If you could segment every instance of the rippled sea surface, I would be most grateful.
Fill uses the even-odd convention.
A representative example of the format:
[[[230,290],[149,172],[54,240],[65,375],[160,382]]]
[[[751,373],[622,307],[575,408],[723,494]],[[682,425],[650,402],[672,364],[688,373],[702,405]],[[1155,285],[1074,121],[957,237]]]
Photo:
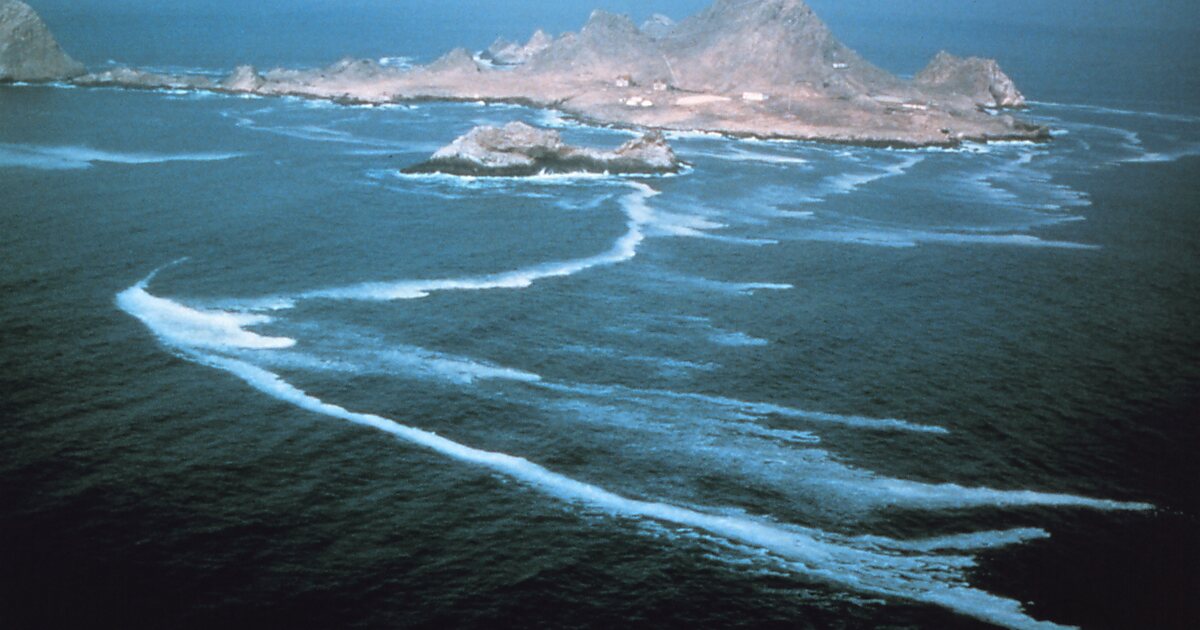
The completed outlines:
[[[1054,141],[908,151],[677,135],[670,140],[690,168],[674,177],[546,177],[514,180],[398,174],[471,126],[519,120],[558,128],[570,142],[615,147],[629,135],[581,125],[552,112],[480,104],[350,107],[297,100],[17,85],[0,88],[0,453],[0,619],[18,627],[111,619],[129,626],[386,627],[1187,627],[1196,621],[1200,381],[1199,117],[1173,110],[1039,102],[1025,114],[1056,129]]]

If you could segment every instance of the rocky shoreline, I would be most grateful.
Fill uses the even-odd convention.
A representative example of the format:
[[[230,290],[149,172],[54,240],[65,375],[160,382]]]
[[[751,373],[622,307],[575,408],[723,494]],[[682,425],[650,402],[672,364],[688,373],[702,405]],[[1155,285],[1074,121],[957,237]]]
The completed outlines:
[[[406,69],[390,68],[372,60],[345,59],[321,69],[274,69],[263,72],[244,65],[222,80],[196,75],[167,75],[121,67],[80,76],[81,68],[58,65],[58,76],[40,76],[32,80],[68,80],[77,85],[151,89],[178,89],[267,96],[293,96],[367,105],[427,101],[472,101],[512,103],[555,110],[590,124],[644,130],[703,132],[732,136],[894,147],[952,146],[968,141],[1050,140],[1050,130],[1000,110],[1023,108],[1024,97],[995,61],[941,53],[910,82],[875,67],[838,41],[802,0],[717,0],[708,9],[677,24],[659,15],[640,28],[626,17],[596,10],[582,30],[553,38],[539,30],[525,45],[500,40],[478,56],[459,48],[427,65]],[[24,5],[17,0],[0,0],[0,7]],[[53,58],[53,50],[43,45],[38,49]]]

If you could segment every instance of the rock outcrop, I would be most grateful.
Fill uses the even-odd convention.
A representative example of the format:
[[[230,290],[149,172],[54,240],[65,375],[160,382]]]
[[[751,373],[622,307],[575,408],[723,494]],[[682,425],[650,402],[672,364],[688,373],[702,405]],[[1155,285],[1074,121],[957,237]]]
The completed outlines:
[[[508,66],[520,65],[528,62],[530,58],[551,46],[554,40],[550,35],[539,28],[524,45],[506,40],[502,38],[496,40],[487,50],[482,53],[481,57],[497,65]]]
[[[974,57],[960,58],[942,50],[914,79],[918,86],[935,91],[968,97],[981,107],[1019,108],[1025,106],[1025,98],[995,60]]]
[[[477,127],[436,152],[426,162],[404,169],[405,173],[444,173],[452,175],[518,177],[546,174],[578,173],[657,174],[678,172],[681,164],[661,134],[655,131],[624,144],[615,150],[607,151],[574,146],[564,143],[559,133],[513,121],[501,128],[486,126]]]
[[[468,50],[460,47],[453,50],[444,55],[429,65],[419,69],[434,73],[452,73],[473,75],[480,73],[480,67]]]
[[[118,67],[99,72],[87,74],[75,78],[73,82],[79,85],[97,87],[115,86],[139,89],[163,89],[208,90],[214,89],[219,85],[210,78],[198,75],[177,75],[156,73],[127,67]]]
[[[83,66],[65,53],[36,12],[26,4],[17,0],[0,0],[0,81],[50,81],[70,79],[83,74],[85,70]]]
[[[245,65],[237,67],[233,72],[221,82],[220,87],[226,91],[252,93],[260,89],[265,85],[266,81],[257,71],[253,66]]]

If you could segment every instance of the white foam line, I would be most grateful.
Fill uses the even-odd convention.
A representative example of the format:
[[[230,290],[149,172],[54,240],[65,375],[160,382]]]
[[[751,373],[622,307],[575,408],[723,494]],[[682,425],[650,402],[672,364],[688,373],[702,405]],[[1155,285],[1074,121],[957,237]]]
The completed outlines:
[[[878,172],[867,174],[846,174],[829,177],[826,181],[834,187],[828,194],[849,194],[862,187],[879,180],[902,175],[925,159],[925,155],[913,155],[897,163],[884,167]]]
[[[1031,105],[1055,108],[1070,109],[1103,114],[1144,117],[1181,122],[1196,123],[1200,122],[1200,117],[1180,114],[1168,114],[1164,113],[1113,108],[1081,104],[1070,104],[1050,102],[1030,101]]]
[[[869,484],[875,488],[907,502],[943,508],[970,508],[986,506],[1007,507],[1036,506],[1063,507],[1076,507],[1107,511],[1142,511],[1154,509],[1152,504],[1139,502],[1126,502],[1057,493],[1050,493],[1027,490],[999,490],[990,488],[968,487],[950,483],[931,484],[894,479],[880,479]]]
[[[961,245],[977,244],[982,245],[1010,246],[1080,250],[1100,250],[1102,246],[1068,241],[1046,240],[1028,234],[968,234],[948,232],[925,232],[906,230],[839,230],[814,231],[799,237],[804,240],[895,248],[904,248],[915,247],[920,244]]]
[[[154,153],[123,153],[99,150],[84,146],[49,146],[0,143],[0,167],[22,167],[42,169],[77,169],[88,168],[96,162],[132,165],[156,164],[171,162],[203,162],[227,160],[245,156],[237,152],[212,153],[158,154]]]
[[[683,149],[679,152],[688,157],[701,157],[723,161],[761,163],[782,166],[794,166],[807,165],[811,162],[804,158],[755,152],[734,147],[725,152],[692,151]]]
[[[1167,163],[1177,161],[1184,158],[1191,157],[1200,156],[1200,144],[1170,151],[1156,152],[1146,151],[1140,156],[1118,160],[1122,163]]]
[[[232,374],[261,392],[305,410],[381,431],[461,462],[472,464],[503,474],[560,500],[585,505],[617,516],[650,519],[679,526],[690,527],[780,556],[797,573],[852,590],[939,605],[968,616],[1013,629],[1056,629],[1064,626],[1033,619],[1024,613],[1019,602],[969,587],[962,572],[974,563],[970,557],[889,553],[858,547],[818,530],[743,516],[721,515],[665,503],[629,498],[555,472],[521,457],[473,448],[432,433],[377,415],[351,411],[307,394],[273,373],[243,361],[184,349],[184,354],[195,361]]]
[[[1102,246],[1069,241],[1047,240],[1024,234],[966,234],[935,232],[913,233],[910,237],[919,243],[966,244],[1009,245],[1015,246],[1086,250],[1099,250]]]
[[[508,289],[525,288],[542,279],[570,276],[593,267],[616,264],[630,260],[636,256],[638,247],[645,238],[644,226],[653,219],[653,213],[646,204],[647,199],[659,193],[645,184],[628,182],[636,191],[623,199],[622,205],[628,219],[626,233],[615,241],[610,249],[594,256],[573,260],[545,263],[513,271],[464,278],[435,280],[411,280],[391,282],[372,282],[343,287],[312,291],[299,295],[299,299],[392,300],[421,298],[438,291]]]
[[[323,401],[288,383],[278,375],[245,361],[213,353],[271,349],[290,346],[290,339],[263,337],[242,328],[266,322],[262,316],[196,310],[150,294],[145,290],[155,273],[116,296],[118,307],[141,321],[167,346],[189,360],[228,372],[263,393],[307,411],[373,428],[458,461],[480,466],[522,482],[550,496],[627,517],[642,518],[696,529],[774,555],[797,573],[856,591],[935,604],[965,615],[1014,629],[1062,627],[1026,616],[1018,602],[969,587],[964,571],[975,563],[971,556],[930,554],[934,550],[974,549],[991,544],[1011,544],[1039,536],[1032,529],[1006,533],[982,533],[922,541],[897,541],[882,537],[848,538],[813,529],[735,513],[718,513],[706,507],[690,508],[626,497],[555,472],[520,457],[473,448],[424,430],[376,415],[356,412]],[[997,492],[945,484],[938,486],[884,479],[875,485],[907,496],[935,493],[956,495],[985,493],[987,501],[994,502]],[[1078,497],[1021,492],[999,493],[1016,502],[1052,499],[1052,504],[1081,505]],[[1145,509],[1146,505],[1093,500],[1084,506],[1108,509]],[[655,391],[655,394],[710,401],[728,400],[704,396]],[[775,406],[750,405],[771,410]]]
[[[949,433],[944,427],[913,423],[905,420],[848,415],[806,410],[767,403],[748,402],[719,396],[663,390],[639,389],[615,385],[595,385],[579,384],[565,385],[541,381],[540,386],[556,391],[580,394],[597,397],[615,397],[636,400],[640,397],[655,397],[702,402],[751,413],[758,416],[773,414],[783,416],[844,425],[858,428],[944,434]]]
[[[460,384],[470,384],[482,380],[504,380],[522,382],[536,382],[542,378],[538,375],[530,372],[413,347],[399,347],[353,353],[345,359],[326,359],[310,354],[292,352],[272,353],[261,358],[267,365],[316,371],[351,373],[356,374],[392,374],[401,373],[411,376],[444,380]]]
[[[925,553],[950,550],[961,551],[969,551],[983,549],[991,549],[1019,544],[1035,540],[1050,538],[1050,534],[1039,528],[1018,528],[1016,529],[975,532],[943,536],[920,540],[903,541],[877,536],[860,536],[855,540],[883,549],[916,551]]]
[[[268,323],[272,318],[262,315],[192,309],[172,301],[151,295],[145,289],[153,275],[117,295],[117,303],[121,309],[139,318],[158,335],[167,345],[216,349],[274,349],[287,348],[296,344],[295,339],[263,336],[244,329],[244,327]]]
[[[334,143],[383,148],[390,148],[399,151],[410,149],[410,145],[402,143],[370,138],[363,138],[344,131],[329,129],[317,126],[309,125],[298,127],[271,127],[259,125],[252,119],[236,116],[224,111],[222,114],[236,119],[236,127],[308,141]],[[313,101],[304,100],[305,106]]]

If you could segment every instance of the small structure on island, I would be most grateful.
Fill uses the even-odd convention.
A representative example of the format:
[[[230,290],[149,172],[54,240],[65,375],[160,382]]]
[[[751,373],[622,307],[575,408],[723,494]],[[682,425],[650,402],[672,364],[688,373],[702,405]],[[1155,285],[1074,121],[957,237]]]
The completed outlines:
[[[627,88],[633,86],[634,82],[632,76],[628,74],[624,74],[616,77],[614,81],[614,85],[619,88]]]
[[[662,92],[666,91],[670,89],[670,84],[666,80],[660,79],[656,79],[653,83],[652,87],[654,91]]]
[[[832,65],[833,69],[840,70],[844,70],[849,68],[849,64],[844,62],[834,62]]]
[[[760,92],[748,92],[742,92],[742,100],[749,102],[762,102],[768,100],[769,96]]]

